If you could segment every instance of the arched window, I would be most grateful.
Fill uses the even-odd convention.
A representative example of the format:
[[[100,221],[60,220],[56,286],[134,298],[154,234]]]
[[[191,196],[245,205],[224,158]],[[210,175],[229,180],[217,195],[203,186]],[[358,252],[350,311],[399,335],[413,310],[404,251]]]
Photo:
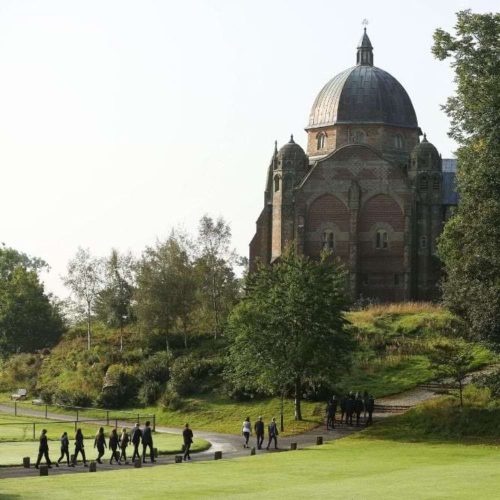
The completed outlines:
[[[387,249],[388,247],[388,235],[386,230],[380,229],[376,231],[375,242],[375,247],[378,249]]]
[[[366,142],[366,133],[362,130],[355,130],[352,134],[351,138],[353,143],[362,144]]]
[[[403,149],[404,145],[403,138],[401,134],[396,134],[394,137],[394,147],[397,149]]]
[[[277,174],[274,178],[274,190],[275,192],[279,191],[280,187],[280,178]]]
[[[440,180],[437,176],[433,178],[433,189],[434,191],[438,191],[440,188]]]
[[[317,150],[320,150],[324,148],[325,146],[325,140],[326,134],[323,132],[319,132],[316,137],[317,143]]]
[[[335,244],[334,235],[333,231],[324,231],[322,237],[322,245],[323,249],[325,249],[333,251],[334,249]]]
[[[419,186],[421,191],[422,190],[427,190],[428,188],[428,181],[427,176],[424,175],[420,177]]]
[[[426,249],[427,247],[427,237],[424,235],[420,237],[420,248],[422,249]]]

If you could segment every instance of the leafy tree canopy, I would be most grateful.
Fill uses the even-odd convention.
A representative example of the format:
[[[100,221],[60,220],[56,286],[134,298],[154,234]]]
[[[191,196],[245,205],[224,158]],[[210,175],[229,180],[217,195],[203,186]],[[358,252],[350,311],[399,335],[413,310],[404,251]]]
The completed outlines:
[[[439,60],[450,59],[455,73],[456,93],[449,98],[444,108],[451,120],[450,136],[460,143],[457,153],[458,167],[457,184],[460,200],[456,213],[446,225],[439,244],[439,252],[446,269],[446,278],[443,284],[444,300],[449,307],[467,320],[473,334],[500,343],[500,177],[498,169],[500,162],[500,43],[500,13],[475,14],[468,10],[457,13],[455,36],[441,29],[435,30],[433,52]]]
[[[345,290],[345,275],[332,258],[326,255],[318,262],[296,254],[290,247],[274,266],[264,266],[247,278],[245,297],[233,310],[230,316],[228,332],[230,340],[228,378],[246,389],[256,389],[280,395],[292,387],[295,398],[295,418],[301,420],[300,400],[306,383],[322,383],[331,384],[342,370],[349,364],[353,343],[351,338],[344,329],[346,322],[343,313],[347,305]]]

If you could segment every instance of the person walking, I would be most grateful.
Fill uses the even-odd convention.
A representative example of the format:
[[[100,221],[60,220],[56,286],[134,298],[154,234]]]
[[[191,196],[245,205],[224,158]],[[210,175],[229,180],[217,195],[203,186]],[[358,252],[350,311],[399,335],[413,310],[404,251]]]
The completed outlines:
[[[364,421],[366,424],[367,416],[367,408],[369,397],[370,397],[368,391],[365,390],[363,394],[364,413],[363,418],[364,416]]]
[[[75,465],[77,462],[78,454],[81,453],[84,465],[85,466],[87,466],[85,453],[84,446],[84,437],[81,428],[78,428],[75,435],[75,451],[73,464]]]
[[[129,462],[127,461],[126,450],[130,440],[130,436],[127,432],[126,428],[123,428],[119,441],[120,449],[121,451],[119,459],[120,463],[122,461],[122,457],[125,462],[126,466]]]
[[[49,451],[47,433],[47,429],[42,429],[39,441],[39,447],[38,454],[35,466],[38,470],[42,457],[44,457],[48,468],[52,468],[51,465],[52,463],[49,457]],[[55,466],[58,466],[57,461]]]
[[[244,435],[245,442],[243,446],[244,448],[248,448],[249,436],[250,438],[251,432],[251,426],[250,417],[247,416],[244,422],[243,421],[242,431],[243,437]]]
[[[373,395],[370,395],[368,399],[367,407],[368,417],[366,424],[367,426],[372,424],[373,422],[372,415],[374,411],[375,400],[374,399]]]
[[[262,444],[264,440],[264,434],[265,428],[262,416],[260,416],[255,424],[254,428],[256,436],[257,443],[257,449],[262,449]]]
[[[95,437],[94,444],[94,449],[97,448],[98,454],[96,461],[100,464],[102,464],[101,458],[104,456],[106,447],[105,436],[103,427],[100,427]]]
[[[57,461],[58,465],[64,457],[66,457],[68,466],[73,466],[73,464],[70,464],[69,447],[69,440],[67,432],[63,432],[63,433],[60,439],[60,447],[61,455]]]
[[[143,431],[142,440],[143,449],[142,458],[144,464],[147,461],[145,460],[147,448],[149,447],[150,453],[150,457],[151,463],[155,463],[154,457],[152,432],[149,421],[145,421],[145,427]]]
[[[111,432],[109,439],[109,448],[111,451],[110,465],[112,465],[113,461],[114,459],[118,465],[121,465],[120,460],[120,455],[118,451],[119,441],[119,436],[118,436],[116,428],[114,428]]]
[[[132,457],[132,462],[134,462],[136,458],[137,458],[141,459],[141,455],[139,449],[140,443],[141,445],[142,433],[139,423],[136,423],[131,433],[131,441],[133,445],[134,449]]]
[[[271,422],[268,427],[268,438],[269,438],[267,447],[266,448],[268,451],[272,441],[274,441],[274,445],[275,449],[278,449],[277,441],[278,431],[275,417],[273,417]]]
[[[361,394],[358,393],[358,394],[354,402],[354,409],[356,416],[356,426],[358,426],[359,428],[360,422],[360,417],[364,407],[363,400]]]
[[[346,417],[345,420],[346,425],[347,423],[347,419],[346,414],[347,407],[348,395],[344,395],[341,400],[340,404],[341,414],[340,424],[342,424],[344,421],[344,417]]]
[[[191,461],[190,452],[190,448],[193,442],[193,433],[191,429],[190,430],[189,425],[187,422],[183,431],[184,453],[183,460],[186,461]]]
[[[348,397],[346,403],[346,425],[353,425],[353,421],[354,405],[355,397],[353,393],[351,392]]]

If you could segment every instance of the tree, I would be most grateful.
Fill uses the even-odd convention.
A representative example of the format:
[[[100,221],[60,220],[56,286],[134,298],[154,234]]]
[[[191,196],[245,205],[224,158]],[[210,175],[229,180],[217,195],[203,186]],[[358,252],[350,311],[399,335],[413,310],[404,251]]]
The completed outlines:
[[[169,336],[179,315],[178,270],[181,250],[173,233],[165,242],[158,242],[155,246],[146,249],[138,266],[137,276],[136,305],[137,315],[140,322],[148,331],[156,331],[164,336],[166,349],[169,350]]]
[[[87,324],[87,349],[90,350],[91,346],[91,327],[92,317],[96,300],[102,288],[103,281],[102,264],[102,260],[91,255],[89,249],[78,248],[76,255],[68,264],[68,269],[67,274],[63,279],[64,284],[71,290],[73,301],[79,306],[84,307]]]
[[[104,287],[99,293],[96,302],[96,313],[102,320],[110,326],[120,329],[120,352],[123,351],[123,331],[125,326],[131,323],[134,319],[132,307],[132,299],[134,291],[134,262],[131,254],[120,255],[116,249],[112,249],[110,257],[104,262]]]
[[[439,243],[439,254],[445,266],[446,277],[443,283],[443,294],[445,303],[468,322],[473,334],[500,343],[500,177],[497,172],[500,161],[500,72],[500,14],[474,14],[469,10],[458,12],[454,35],[440,29],[435,31],[433,53],[440,60],[451,58],[451,64],[455,71],[456,94],[449,98],[444,108],[451,120],[450,135],[460,144],[457,153],[458,167],[457,184],[460,200],[456,213],[446,224]]]
[[[295,401],[295,420],[302,420],[301,407],[302,394],[306,383],[331,383],[335,378],[349,363],[353,342],[344,328],[346,321],[343,314],[347,305],[345,290],[345,274],[331,256],[324,254],[318,262],[303,256],[296,255],[292,248],[288,248],[277,263],[272,266],[261,266],[258,271],[247,278],[245,298],[232,310],[228,323],[228,334],[230,341],[228,378],[248,389],[258,389],[281,396],[291,387]]]
[[[60,338],[64,330],[64,325],[57,304],[53,298],[45,293],[43,285],[39,280],[38,272],[48,266],[40,259],[30,257],[11,248],[0,246],[0,352],[4,354],[19,352],[32,352],[38,349],[54,346]]]
[[[473,368],[474,357],[470,352],[470,348],[462,344],[452,343],[442,343],[436,345],[430,355],[431,365],[440,379],[446,378],[450,378],[459,385],[460,406],[463,407],[463,384],[467,375]]]
[[[231,239],[231,228],[221,217],[215,221],[210,217],[206,215],[200,219],[198,239],[197,240],[198,256],[196,263],[197,272],[200,285],[200,302],[208,314],[207,323],[211,324],[215,339],[220,335],[225,318],[236,301],[238,293],[238,281],[235,276],[233,268],[238,259],[234,251],[230,249]]]

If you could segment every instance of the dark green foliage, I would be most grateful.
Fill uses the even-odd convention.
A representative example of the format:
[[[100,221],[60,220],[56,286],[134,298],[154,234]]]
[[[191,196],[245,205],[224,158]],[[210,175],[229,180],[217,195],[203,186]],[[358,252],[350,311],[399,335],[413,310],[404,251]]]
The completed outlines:
[[[304,388],[308,385],[331,384],[348,365],[354,345],[352,338],[345,330],[346,321],[343,314],[347,306],[345,291],[345,276],[339,265],[326,255],[319,261],[314,261],[294,253],[290,247],[273,266],[261,268],[247,278],[245,299],[231,312],[228,330],[231,344],[229,349],[227,377],[233,384],[245,389],[261,390],[274,395],[281,395],[292,388],[296,403],[296,419],[301,420],[300,403]]]
[[[98,401],[98,405],[108,408],[118,408],[126,406],[130,406],[135,403],[139,388],[139,381],[134,367],[130,367],[116,364],[109,366],[105,375],[103,388]]]
[[[60,338],[64,330],[63,322],[56,304],[51,302],[50,297],[45,294],[43,285],[39,279],[37,271],[44,266],[43,262],[37,259],[32,259],[10,248],[0,247],[0,352],[3,356],[16,352],[33,352],[39,349],[53,346]]]
[[[439,243],[439,254],[445,265],[446,273],[443,289],[445,302],[454,311],[464,317],[470,326],[473,334],[500,343],[500,180],[498,173],[500,161],[500,43],[500,14],[474,14],[470,10],[458,12],[455,36],[440,29],[435,31],[433,53],[440,60],[451,58],[451,64],[455,71],[457,87],[456,94],[449,98],[444,108],[451,120],[450,136],[457,140],[460,146],[457,152],[458,166],[458,189],[460,201],[456,214],[446,225]]]

